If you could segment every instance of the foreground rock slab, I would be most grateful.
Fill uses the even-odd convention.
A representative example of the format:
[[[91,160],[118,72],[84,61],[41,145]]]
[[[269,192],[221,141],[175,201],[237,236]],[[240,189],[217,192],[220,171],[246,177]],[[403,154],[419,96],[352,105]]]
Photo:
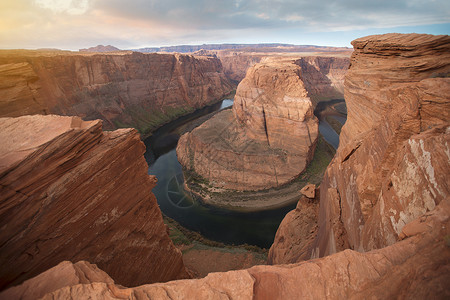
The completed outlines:
[[[366,298],[373,299],[447,299],[450,295],[450,289],[448,285],[450,278],[450,248],[448,242],[450,231],[450,206],[446,203],[441,203],[436,209],[416,220],[423,224],[422,230],[416,232],[404,240],[386,248],[363,253],[347,250],[322,258],[291,265],[267,266],[258,266],[245,270],[222,273],[212,273],[202,279],[173,281],[169,283],[145,285],[133,288],[124,288],[110,283],[109,278],[104,279],[100,277],[89,279],[90,283],[73,284],[70,276],[66,286],[52,291],[45,289],[46,295],[41,299],[82,299],[86,298],[107,299],[273,299],[358,299]],[[22,290],[41,291],[40,278],[37,277],[14,289],[15,295]],[[43,274],[49,278],[51,272],[58,274],[61,265]],[[1,299],[14,294],[8,290],[0,295]]]
[[[155,177],[147,175],[147,165],[143,155],[145,147],[135,129],[123,129],[110,132],[102,132],[102,122],[98,120],[86,122],[77,117],[37,116],[0,119],[0,219],[0,289],[18,284],[66,260],[76,261],[87,260],[96,264],[120,284],[131,286],[188,277],[182,261],[181,253],[174,246],[168,237],[156,199],[150,190],[157,184]]]

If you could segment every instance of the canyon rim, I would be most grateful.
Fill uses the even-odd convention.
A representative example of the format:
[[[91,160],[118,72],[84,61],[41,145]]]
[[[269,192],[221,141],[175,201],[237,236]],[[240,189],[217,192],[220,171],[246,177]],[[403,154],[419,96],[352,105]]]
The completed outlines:
[[[317,134],[317,124],[312,109],[319,101],[344,93],[348,111],[348,119],[342,130],[338,149],[314,195],[307,193],[281,224],[269,254],[269,264],[242,270],[212,273],[201,279],[186,279],[191,276],[183,264],[181,252],[170,240],[152,189],[157,180],[148,174],[143,154],[144,146],[135,129],[102,130],[102,121],[67,116],[41,115],[5,117],[0,119],[2,142],[0,149],[0,199],[2,282],[1,299],[131,298],[138,299],[294,299],[395,298],[422,299],[430,297],[444,299],[449,297],[450,267],[450,101],[450,36],[387,34],[363,37],[353,41],[354,50],[349,64],[345,59],[315,56],[293,59],[269,57],[252,66],[238,88],[233,109],[220,112],[180,139],[177,151],[184,166],[188,166],[220,188],[259,189],[267,184],[273,186],[297,176],[308,162]],[[59,108],[53,101],[42,106],[45,87],[33,88],[52,76],[35,73],[36,65],[53,63],[49,57],[19,59],[0,67],[5,98],[29,108],[24,115]],[[210,84],[218,85],[217,99],[229,91],[233,81],[221,70],[220,59],[171,56],[165,57],[173,62],[185,59],[191,78],[201,80],[198,85],[186,80],[166,81],[167,85],[186,96],[192,86],[206,103],[211,100]],[[224,152],[215,141],[208,143],[208,131],[215,126],[227,129],[229,134],[253,140],[254,147],[263,145],[269,155],[252,165],[252,157],[237,161],[233,151]],[[290,160],[300,158],[298,164],[289,164],[274,173],[265,159],[274,160],[270,146]],[[125,54],[118,57],[92,56],[93,62],[107,62],[138,58],[144,61],[158,56]],[[208,62],[204,76],[189,65],[189,61],[202,65],[204,60]],[[11,107],[11,114],[18,114],[17,106],[2,105],[2,113]],[[98,76],[90,70],[86,75],[93,84]],[[63,98],[69,105],[65,108],[72,113],[74,100]],[[101,111],[105,122],[118,119]],[[88,87],[101,94],[103,84]],[[238,161],[249,162],[241,168],[233,166]],[[200,168],[214,164],[212,173]],[[72,58],[69,54],[68,61],[87,59],[83,56]],[[123,120],[137,120],[135,116],[125,115]],[[132,78],[133,84],[142,83],[140,78]],[[316,216],[316,225],[307,219]],[[227,164],[217,163],[223,156]],[[241,170],[241,175],[226,172]]]

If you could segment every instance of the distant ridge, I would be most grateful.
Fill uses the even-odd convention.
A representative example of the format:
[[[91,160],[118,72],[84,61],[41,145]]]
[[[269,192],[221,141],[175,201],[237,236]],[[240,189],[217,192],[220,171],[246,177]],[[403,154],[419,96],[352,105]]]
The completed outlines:
[[[341,47],[333,47],[309,45],[295,45],[291,44],[269,43],[263,43],[261,44],[213,44],[191,45],[184,45],[161,47],[153,47],[134,49],[130,49],[133,51],[146,53],[157,52],[169,52],[190,53],[202,50],[242,50],[251,51],[274,52],[318,52],[341,51],[347,51],[351,48]]]
[[[167,52],[190,53],[197,52],[201,50],[205,50],[209,51],[214,50],[237,50],[251,52],[251,51],[258,52],[324,52],[347,51],[352,49],[345,47],[334,47],[310,45],[299,45],[275,43],[262,43],[260,44],[213,44],[191,45],[182,45],[158,47],[149,47],[134,49],[129,49],[132,51],[144,53]],[[122,50],[111,45],[103,46],[105,45],[96,45],[98,46],[78,50],[81,52],[113,52],[120,51]]]
[[[110,52],[121,51],[120,49],[111,45],[103,46],[105,45],[96,45],[98,46],[88,48],[86,49],[81,49],[78,51],[83,52]]]

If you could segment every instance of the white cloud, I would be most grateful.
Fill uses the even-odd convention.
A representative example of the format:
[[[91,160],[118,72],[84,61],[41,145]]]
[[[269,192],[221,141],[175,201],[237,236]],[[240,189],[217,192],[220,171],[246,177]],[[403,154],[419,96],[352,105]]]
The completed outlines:
[[[80,15],[86,13],[89,7],[89,0],[35,0],[35,4],[40,7],[45,9],[49,9],[55,13],[67,13],[73,15]]]

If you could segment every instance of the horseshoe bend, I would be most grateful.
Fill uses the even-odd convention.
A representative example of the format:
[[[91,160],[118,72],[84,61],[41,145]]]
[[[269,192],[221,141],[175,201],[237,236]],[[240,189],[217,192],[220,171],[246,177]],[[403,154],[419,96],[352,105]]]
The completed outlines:
[[[172,242],[154,194],[157,179],[149,174],[144,157],[145,148],[136,129],[102,130],[103,123],[121,119],[123,114],[116,110],[112,119],[102,108],[104,103],[93,105],[94,97],[85,104],[68,96],[45,99],[48,90],[73,91],[72,80],[62,84],[58,75],[60,57],[19,59],[1,57],[0,73],[2,77],[0,132],[0,260],[0,299],[60,299],[75,298],[122,299],[273,299],[448,298],[450,275],[450,37],[445,35],[407,34],[387,34],[363,37],[352,41],[354,49],[349,60],[338,55],[268,55],[250,68],[237,88],[233,107],[208,116],[181,136],[177,148],[178,157],[185,170],[208,189],[250,192],[283,186],[299,177],[312,160],[320,139],[317,117],[313,114],[318,103],[344,96],[347,109],[347,120],[339,135],[339,147],[325,171],[319,188],[305,186],[296,206],[281,222],[267,257],[267,264],[224,272],[213,272],[199,279],[186,265],[184,254]],[[179,58],[172,71],[159,75],[159,82],[166,82],[193,107],[189,93],[200,93],[209,104],[232,90],[232,82],[223,71],[219,57],[198,59],[214,62],[214,70],[204,71],[189,67],[189,61],[197,63],[194,57]],[[94,61],[104,61],[110,68],[103,84],[96,83],[98,70],[89,68],[89,87],[80,87],[100,94],[113,76],[122,78],[108,91],[126,91],[129,97],[121,103],[119,92],[117,106],[125,112],[124,120],[142,120],[122,109],[134,101],[133,93],[152,86],[124,71],[119,71],[109,64],[122,65],[118,57],[87,55]],[[101,113],[103,121],[83,119],[88,108]],[[165,91],[158,91],[160,103],[171,99]],[[38,113],[59,113],[67,115],[80,113],[81,117],[33,114]],[[41,70],[53,70],[58,83],[47,73]],[[136,90],[127,90],[126,85],[135,85]],[[50,110],[42,112],[42,103]],[[39,85],[47,80],[53,84]]]
[[[223,111],[190,132],[181,137],[177,147],[177,155],[180,162],[189,173],[189,177],[200,177],[206,179],[206,184],[215,190],[231,190],[252,191],[279,187],[291,181],[300,175],[313,158],[318,136],[318,121],[313,113],[316,101],[343,97],[343,78],[348,65],[348,58],[311,56],[298,58],[269,58],[251,67],[237,89],[232,110]],[[208,203],[221,204],[210,199]]]

